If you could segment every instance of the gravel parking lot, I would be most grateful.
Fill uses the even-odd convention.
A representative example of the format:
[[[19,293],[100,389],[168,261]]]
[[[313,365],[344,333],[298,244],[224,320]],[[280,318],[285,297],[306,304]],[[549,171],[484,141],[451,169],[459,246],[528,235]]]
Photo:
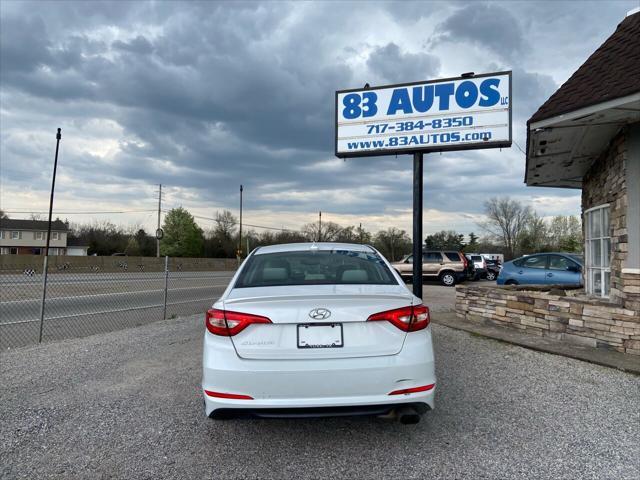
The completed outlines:
[[[18,349],[1,355],[0,478],[276,478],[470,478],[637,479],[640,472],[640,379],[630,374],[566,358],[528,350],[434,325],[439,380],[436,411],[429,412],[417,426],[406,426],[376,418],[212,421],[203,416],[199,383],[203,322],[198,315],[100,335]]]

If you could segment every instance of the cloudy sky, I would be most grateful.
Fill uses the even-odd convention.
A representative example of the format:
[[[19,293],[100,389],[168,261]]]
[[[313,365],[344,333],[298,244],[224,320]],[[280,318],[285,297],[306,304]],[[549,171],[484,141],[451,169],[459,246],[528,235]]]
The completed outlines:
[[[453,76],[470,71],[513,70],[514,140],[525,149],[525,121],[613,31],[639,0],[598,2],[353,2],[249,2],[15,2],[4,0],[0,5],[0,208],[10,212],[46,211],[57,127],[64,129],[54,210],[73,221],[102,219],[154,228],[157,184],[165,185],[164,208],[181,205],[204,218],[225,207],[237,211],[239,184],[244,184],[247,223],[296,229],[323,211],[323,218],[345,225],[361,223],[371,231],[393,226],[411,230],[411,158],[407,156],[341,160],[334,157],[334,90]],[[530,204],[542,215],[579,213],[579,190],[527,188],[523,183],[525,156],[515,144],[512,149],[457,152],[427,156],[425,166],[425,232],[447,229],[477,232],[483,201],[495,195],[508,195]],[[132,213],[71,215],[83,211],[128,211]],[[28,217],[29,213],[9,213],[13,218]],[[204,229],[213,222],[200,219]]]

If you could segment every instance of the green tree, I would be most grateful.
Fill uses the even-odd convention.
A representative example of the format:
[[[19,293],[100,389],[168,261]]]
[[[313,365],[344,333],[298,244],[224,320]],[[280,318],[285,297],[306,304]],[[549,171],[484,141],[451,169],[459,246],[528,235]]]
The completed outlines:
[[[411,253],[412,249],[412,243],[410,238],[407,233],[403,230],[398,229],[394,227],[387,228],[389,229],[378,231],[374,238],[374,247],[390,261],[400,260],[405,255]]]
[[[553,250],[568,252],[582,252],[582,226],[579,217],[575,216],[556,216],[551,219],[548,227],[551,246]]]
[[[470,232],[469,235],[469,242],[464,248],[465,251],[472,252],[477,252],[479,248],[479,238],[474,232]]]
[[[197,257],[202,256],[204,248],[204,242],[203,231],[196,223],[193,216],[184,208],[180,207],[170,210],[165,219],[163,227],[164,231],[164,237],[160,243],[161,255],[165,256],[180,257]]]
[[[526,227],[522,233],[519,241],[518,250],[518,254],[530,254],[538,252],[550,251],[549,237],[547,224],[543,218],[539,216],[536,212],[532,212],[527,221]]]
[[[464,247],[464,235],[458,233],[452,230],[448,231],[443,230],[434,234],[426,236],[425,243],[427,249],[440,250],[462,250]]]

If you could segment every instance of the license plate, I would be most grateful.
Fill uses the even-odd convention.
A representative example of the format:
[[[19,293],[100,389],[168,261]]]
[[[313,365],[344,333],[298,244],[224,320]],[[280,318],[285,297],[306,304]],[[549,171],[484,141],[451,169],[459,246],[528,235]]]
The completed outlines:
[[[343,347],[343,337],[342,324],[338,323],[320,324],[315,324],[300,324],[297,328],[297,338],[298,348],[338,348]]]

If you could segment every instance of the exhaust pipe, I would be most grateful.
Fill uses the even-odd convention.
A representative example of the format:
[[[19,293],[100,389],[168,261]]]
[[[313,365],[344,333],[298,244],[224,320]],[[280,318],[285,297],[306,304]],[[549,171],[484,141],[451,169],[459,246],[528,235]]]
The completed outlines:
[[[396,409],[396,416],[401,424],[407,425],[411,424],[415,424],[419,423],[420,419],[420,415],[413,407],[409,406],[403,406]]]

